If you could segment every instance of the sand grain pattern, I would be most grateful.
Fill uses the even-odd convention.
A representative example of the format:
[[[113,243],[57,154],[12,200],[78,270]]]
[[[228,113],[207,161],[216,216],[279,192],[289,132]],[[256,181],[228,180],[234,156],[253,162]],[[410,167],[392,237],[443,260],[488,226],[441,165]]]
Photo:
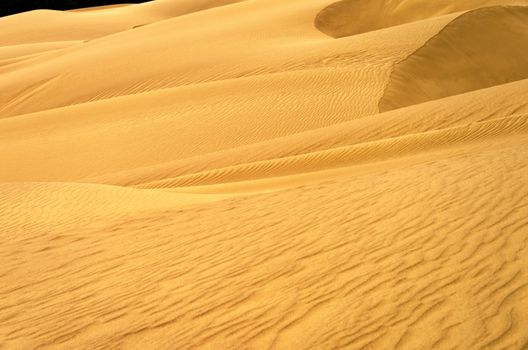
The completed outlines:
[[[528,345],[528,176],[528,0],[379,0],[371,1],[349,0],[156,0],[148,3],[66,11],[33,11],[0,19],[0,349],[526,349]]]

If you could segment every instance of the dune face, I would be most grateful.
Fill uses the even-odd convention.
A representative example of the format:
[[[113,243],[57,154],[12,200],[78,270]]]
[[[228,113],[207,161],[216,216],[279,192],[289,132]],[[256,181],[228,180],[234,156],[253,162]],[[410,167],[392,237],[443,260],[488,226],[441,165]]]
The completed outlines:
[[[396,64],[383,97],[380,101],[380,111],[399,108],[466,92],[528,78],[528,7],[511,6],[509,7],[490,7],[471,11],[462,15],[449,24],[438,34],[430,39],[427,43],[403,61]],[[502,55],[500,59],[496,59],[498,54]]]
[[[522,5],[528,5],[527,0],[466,0],[462,1],[442,0],[374,0],[370,1],[356,0],[341,0],[330,5],[319,12],[315,20],[316,27],[326,34],[336,38],[344,37],[404,24],[440,16],[489,6]]]
[[[528,345],[528,12],[528,1],[498,0],[353,0],[155,0],[148,3],[67,11],[32,11],[0,19],[0,349],[523,349]]]

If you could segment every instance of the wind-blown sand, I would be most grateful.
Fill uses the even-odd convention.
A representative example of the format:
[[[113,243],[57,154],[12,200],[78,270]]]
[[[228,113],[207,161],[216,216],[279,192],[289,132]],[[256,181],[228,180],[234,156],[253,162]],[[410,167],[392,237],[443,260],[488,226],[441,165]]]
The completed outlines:
[[[361,1],[357,0],[158,0],[148,3],[64,12],[41,10],[0,18],[0,349],[334,349],[524,349],[528,347],[528,67],[528,0],[392,0]]]

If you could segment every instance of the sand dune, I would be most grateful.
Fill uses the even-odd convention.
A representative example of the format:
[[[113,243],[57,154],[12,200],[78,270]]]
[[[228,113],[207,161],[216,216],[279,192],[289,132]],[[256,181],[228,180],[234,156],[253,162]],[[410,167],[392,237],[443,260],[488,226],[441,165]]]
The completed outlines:
[[[69,11],[37,10],[5,17],[0,24],[0,44],[4,45],[67,40],[90,40],[114,33],[132,29],[151,23],[204,10],[231,3],[235,3],[244,0],[210,0],[186,1],[157,0],[153,2],[144,3],[133,6],[99,7],[91,11]]]
[[[395,66],[384,95],[380,102],[380,110],[395,109],[465,92],[527,78],[528,72],[528,7],[512,6],[508,7],[488,7],[467,12],[453,21],[414,53]],[[498,52],[505,57],[499,59],[495,56]]]
[[[134,4],[132,3],[123,3],[123,4],[103,5],[83,8],[79,8],[68,10],[70,12],[80,12],[97,11],[110,9],[123,7],[128,6]]]
[[[332,72],[339,77],[325,78],[307,74],[303,76],[314,84],[318,81],[341,81],[347,84],[358,84],[369,73],[367,84],[361,84],[367,90],[375,89],[380,95],[393,62],[403,60],[450,21],[449,17],[413,25],[399,30],[372,34],[366,37],[352,37],[344,43],[332,41],[311,25],[320,7],[317,2],[304,2],[301,7],[278,1],[272,5],[251,1],[227,6],[222,6],[107,36],[87,43],[38,62],[34,62],[4,75],[0,85],[6,92],[1,101],[0,117],[17,115],[115,97],[177,87],[188,87],[200,83],[228,81],[273,75],[283,81],[278,75],[282,73],[292,74],[310,69],[314,73]],[[148,50],[135,44],[138,40],[148,42]],[[76,86],[75,90],[63,93],[67,86]],[[363,100],[373,95],[365,91]],[[277,21],[285,24],[281,27],[275,25]],[[408,38],[404,41],[397,41],[402,36]],[[208,46],[202,45],[203,40],[207,40]],[[196,23],[208,23],[198,27]],[[371,99],[379,100],[375,94]]]
[[[441,0],[432,1],[424,0],[374,0],[370,1],[348,0],[342,0],[333,3],[319,12],[315,20],[315,25],[324,33],[337,38],[353,35],[431,18],[453,13],[493,6],[503,6],[528,5],[527,0],[467,0],[463,1]]]
[[[0,18],[0,276],[0,349],[433,349],[525,349],[528,343],[528,147],[528,0],[380,0],[370,1],[348,0],[157,0],[147,3],[65,11],[36,11]]]

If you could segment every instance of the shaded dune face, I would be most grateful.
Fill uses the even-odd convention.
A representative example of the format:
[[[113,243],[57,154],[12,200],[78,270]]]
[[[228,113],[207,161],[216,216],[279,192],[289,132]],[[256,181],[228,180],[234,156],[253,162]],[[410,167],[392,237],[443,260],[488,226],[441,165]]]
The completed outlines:
[[[503,5],[528,5],[528,1],[524,0],[466,0],[462,1],[440,0],[433,1],[429,0],[343,0],[331,4],[318,13],[315,22],[316,28],[328,35],[335,38],[345,37],[430,18],[486,6]]]
[[[379,104],[380,111],[395,109],[501,84],[528,78],[528,7],[514,6],[510,7],[491,7],[471,11],[455,19],[438,34],[403,61],[395,65],[385,92]],[[500,60],[496,57],[500,53]]]

